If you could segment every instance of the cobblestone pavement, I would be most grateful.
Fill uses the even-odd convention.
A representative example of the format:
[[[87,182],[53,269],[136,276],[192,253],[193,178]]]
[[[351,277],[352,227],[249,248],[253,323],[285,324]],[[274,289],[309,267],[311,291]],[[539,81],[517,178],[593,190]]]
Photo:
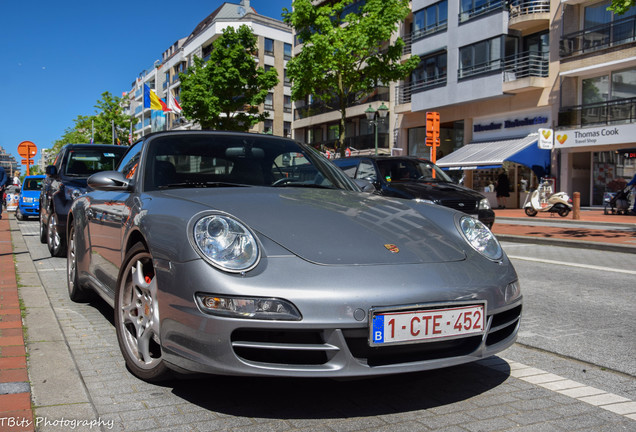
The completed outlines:
[[[39,243],[38,222],[12,222],[14,250],[18,273],[20,295],[24,302],[28,366],[35,422],[39,431],[79,430],[152,431],[430,431],[454,432],[487,431],[636,431],[635,377],[612,373],[517,345],[495,357],[472,364],[428,372],[362,380],[342,381],[298,379],[264,379],[232,377],[201,377],[152,385],[136,379],[127,370],[117,344],[111,309],[101,301],[85,304],[72,303],[67,296],[65,259],[50,257],[45,245]],[[11,428],[0,422],[0,431],[33,430],[28,428]]]

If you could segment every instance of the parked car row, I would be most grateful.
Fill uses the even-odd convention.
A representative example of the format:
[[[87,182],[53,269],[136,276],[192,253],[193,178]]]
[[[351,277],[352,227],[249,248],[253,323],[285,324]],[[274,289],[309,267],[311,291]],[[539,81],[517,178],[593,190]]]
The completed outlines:
[[[343,165],[344,172],[309,146],[271,135],[201,131],[175,131],[150,134],[128,148],[108,146],[66,146],[47,173],[40,199],[40,236],[55,257],[66,251],[69,297],[74,301],[88,301],[97,295],[113,307],[115,330],[123,357],[132,374],[147,381],[157,381],[178,373],[206,373],[228,375],[344,378],[419,371],[464,363],[490,356],[510,346],[516,338],[523,306],[517,274],[490,229],[487,212],[455,210],[444,198],[444,190],[463,194],[479,208],[480,198],[447,185],[448,181],[430,162],[405,159],[396,166],[421,170],[413,181],[439,194],[432,198],[400,199],[382,191],[399,188],[403,179],[383,171],[381,159],[361,158],[354,169]],[[75,161],[82,161],[87,171],[74,170]]]

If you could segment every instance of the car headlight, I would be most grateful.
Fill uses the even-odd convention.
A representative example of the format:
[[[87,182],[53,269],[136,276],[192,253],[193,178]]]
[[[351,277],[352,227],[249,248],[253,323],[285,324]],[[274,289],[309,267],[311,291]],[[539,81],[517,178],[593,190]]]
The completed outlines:
[[[301,314],[294,305],[285,300],[274,298],[246,297],[240,297],[220,296],[211,294],[197,293],[196,297],[198,305],[204,312],[216,315],[238,318],[245,318],[275,320],[301,320]]]
[[[207,214],[196,221],[192,228],[192,239],[198,253],[209,263],[222,270],[232,272],[244,272],[250,270],[256,266],[260,258],[260,251],[255,236],[243,223],[228,215],[222,214]]]
[[[477,251],[486,257],[492,260],[497,260],[501,259],[503,255],[503,251],[498,241],[492,232],[480,221],[470,216],[462,216],[459,222],[460,231],[468,243]]]
[[[86,189],[77,187],[69,186],[65,186],[64,190],[66,199],[72,201],[86,193]]]
[[[482,199],[481,199],[479,203],[479,210],[487,210],[491,209],[491,207],[488,199],[486,198]]]

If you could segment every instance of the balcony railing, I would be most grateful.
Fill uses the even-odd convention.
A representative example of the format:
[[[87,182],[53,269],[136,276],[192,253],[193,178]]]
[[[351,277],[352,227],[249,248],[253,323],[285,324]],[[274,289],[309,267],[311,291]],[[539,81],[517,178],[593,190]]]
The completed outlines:
[[[549,70],[549,62],[548,53],[529,52],[525,52],[517,55],[504,58],[504,82],[506,82],[528,77],[547,77]]]
[[[477,6],[469,10],[463,11],[459,14],[459,23],[462,23],[489,13],[499,10],[504,10],[505,2],[501,0],[488,0],[483,3],[481,3]]]
[[[540,13],[550,13],[550,0],[514,0],[510,4],[510,18]]]
[[[404,55],[411,54],[412,51],[413,33],[408,33],[410,34],[403,35],[402,38],[404,42],[404,45],[402,53]]]
[[[574,55],[581,54],[635,41],[636,29],[636,16],[632,16],[624,19],[616,20],[611,23],[597,26],[563,36],[560,42],[560,55],[562,58]]]
[[[410,103],[413,94],[427,90],[433,88],[446,85],[447,79],[446,73],[444,75],[429,80],[412,83],[407,83],[403,85],[396,86],[396,99],[399,105],[400,104]]]
[[[580,127],[596,125],[606,125],[624,123],[632,123],[636,122],[636,97],[609,101],[561,108],[559,115],[559,126],[572,127]]]
[[[489,61],[472,65],[466,66],[462,66],[458,71],[458,80],[471,77],[478,75],[497,72],[501,70],[503,65],[503,58],[497,58]]]
[[[294,110],[294,119],[297,120],[334,111],[334,110],[326,106],[324,102],[318,101],[312,104],[299,107]],[[373,92],[367,95],[364,98],[352,97],[347,104],[348,107],[365,104],[376,101],[389,101],[389,88],[381,86],[375,88]],[[340,104],[336,101],[332,101],[332,106],[337,106]]]

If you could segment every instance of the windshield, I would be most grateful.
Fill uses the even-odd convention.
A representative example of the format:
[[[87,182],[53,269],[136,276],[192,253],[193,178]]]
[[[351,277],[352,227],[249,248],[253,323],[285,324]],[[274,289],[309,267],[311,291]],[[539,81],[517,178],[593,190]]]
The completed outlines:
[[[210,134],[200,133],[156,137],[151,143],[147,154],[143,188],[148,191],[168,188],[189,187],[264,186],[271,187],[303,187],[360,190],[347,176],[311,147],[300,144],[292,140],[260,135],[225,134]]]
[[[91,149],[71,150],[68,154],[65,172],[66,176],[87,177],[101,171],[114,170],[128,147],[119,147],[113,146],[113,150],[95,149]]]
[[[380,171],[382,178],[389,182],[435,181],[440,182],[452,182],[452,179],[437,166],[429,161],[417,159],[386,159],[377,161],[378,168]]]
[[[41,190],[42,187],[42,183],[43,179],[41,178],[36,178],[28,179],[28,178],[23,182],[22,189],[25,190]]]

